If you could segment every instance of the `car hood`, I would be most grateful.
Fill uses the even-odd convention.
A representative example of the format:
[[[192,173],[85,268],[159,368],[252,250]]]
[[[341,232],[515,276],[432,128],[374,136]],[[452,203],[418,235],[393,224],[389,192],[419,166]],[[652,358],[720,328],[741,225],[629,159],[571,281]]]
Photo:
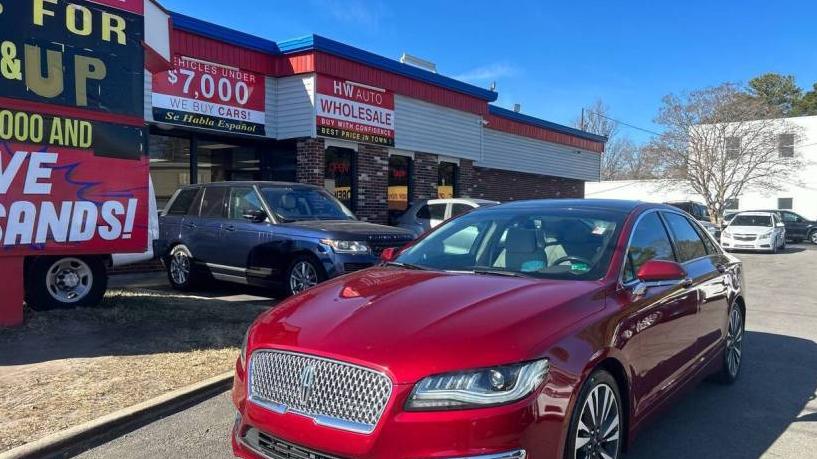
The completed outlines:
[[[389,373],[397,383],[413,383],[430,374],[519,362],[541,357],[551,344],[548,338],[604,307],[603,285],[599,282],[579,281],[558,281],[409,270],[390,267],[381,267],[338,278],[288,300],[260,317],[253,326],[250,336],[250,349],[275,348],[319,355],[377,368]]]
[[[725,230],[733,234],[739,234],[758,235],[763,234],[775,229],[776,228],[768,227],[746,226],[730,226]]]
[[[372,235],[387,235],[413,237],[412,233],[404,229],[353,220],[307,220],[287,223],[281,226],[293,228],[304,229],[325,233],[334,237],[356,239],[361,240]]]

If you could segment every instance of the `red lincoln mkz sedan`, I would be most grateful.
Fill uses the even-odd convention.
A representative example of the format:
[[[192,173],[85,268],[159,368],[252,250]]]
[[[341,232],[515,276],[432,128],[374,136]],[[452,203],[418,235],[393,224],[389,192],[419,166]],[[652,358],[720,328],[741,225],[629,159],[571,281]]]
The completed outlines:
[[[739,376],[745,316],[741,262],[723,252],[706,230],[687,214],[667,206],[622,201],[556,200],[521,202],[476,210],[441,226],[378,267],[338,278],[295,296],[260,317],[249,329],[236,369],[233,398],[238,411],[232,436],[235,455],[250,458],[479,458],[484,459],[617,458],[651,414],[703,377],[712,375],[729,384]]]

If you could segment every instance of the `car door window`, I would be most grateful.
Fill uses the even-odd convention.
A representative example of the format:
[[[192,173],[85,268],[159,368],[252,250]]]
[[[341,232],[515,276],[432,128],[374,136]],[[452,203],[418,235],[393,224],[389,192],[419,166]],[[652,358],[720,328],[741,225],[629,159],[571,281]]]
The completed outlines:
[[[687,261],[706,256],[707,252],[706,246],[700,236],[693,227],[691,222],[685,217],[674,213],[664,213],[668,225],[678,251],[678,260],[683,263]]]
[[[258,212],[263,210],[260,199],[255,191],[252,187],[233,187],[230,192],[229,215],[229,219],[240,220],[244,220],[246,215],[253,213]]]
[[[220,187],[209,187],[205,189],[200,214],[201,218],[220,219],[226,217],[225,200],[228,188],[219,186]]]
[[[469,211],[473,210],[473,207],[469,205],[460,203],[453,203],[451,210],[451,216],[452,218],[463,214]]]
[[[445,216],[446,204],[433,204],[428,206],[429,208],[430,220],[436,220],[441,221],[445,220]]]
[[[429,205],[424,205],[417,211],[416,216],[417,219],[426,220],[430,220],[431,218]]]
[[[195,187],[181,190],[171,204],[167,212],[167,215],[186,215],[191,207],[198,191]]]
[[[783,221],[787,223],[799,223],[800,219],[796,214],[788,212],[784,212],[783,214],[782,212]]]
[[[660,260],[675,261],[672,245],[664,225],[656,212],[652,212],[645,215],[640,221],[633,232],[625,266],[624,281],[628,282],[636,279],[636,275],[643,264],[654,259]]]

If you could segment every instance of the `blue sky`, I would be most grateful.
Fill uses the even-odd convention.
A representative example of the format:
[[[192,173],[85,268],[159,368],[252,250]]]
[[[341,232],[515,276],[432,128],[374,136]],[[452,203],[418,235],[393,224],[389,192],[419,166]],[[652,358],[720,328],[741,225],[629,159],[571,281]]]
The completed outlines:
[[[808,89],[817,79],[817,2],[719,1],[500,1],[473,1],[283,0],[160,0],[169,9],[277,41],[315,33],[392,58],[399,58],[403,51],[436,62],[439,72],[486,88],[496,80],[500,105],[508,107],[520,102],[524,113],[567,124],[579,114],[581,107],[601,97],[617,119],[649,129],[659,129],[652,123],[663,96],[726,82],[744,83],[760,73],[771,71],[795,75],[799,84]],[[628,128],[622,132],[643,141],[650,135]]]

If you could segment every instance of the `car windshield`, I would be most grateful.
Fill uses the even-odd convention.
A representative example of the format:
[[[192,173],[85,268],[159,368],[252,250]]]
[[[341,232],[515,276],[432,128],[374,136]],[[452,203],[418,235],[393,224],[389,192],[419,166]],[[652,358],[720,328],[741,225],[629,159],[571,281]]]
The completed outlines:
[[[396,261],[400,264],[425,269],[493,275],[509,275],[542,278],[590,280],[602,278],[607,271],[624,214],[597,210],[567,209],[526,210],[494,208],[478,210],[446,223],[401,254]]]
[[[731,226],[744,226],[767,227],[772,227],[772,221],[771,216],[755,215],[736,215],[731,222]]]
[[[287,222],[307,220],[355,220],[354,214],[335,198],[324,190],[311,188],[285,187],[262,187],[261,191],[264,198],[277,219],[283,222]]]

